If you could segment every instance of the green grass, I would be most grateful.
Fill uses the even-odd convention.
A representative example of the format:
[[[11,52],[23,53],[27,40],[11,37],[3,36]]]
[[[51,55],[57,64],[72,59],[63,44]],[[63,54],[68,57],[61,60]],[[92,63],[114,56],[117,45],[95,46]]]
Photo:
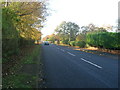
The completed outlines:
[[[39,54],[41,46],[40,45],[36,45],[34,48],[34,50],[26,55],[26,56],[22,58],[21,62],[18,64],[17,64],[10,69],[10,72],[13,74],[8,75],[3,78],[2,77],[3,84],[3,88],[32,88],[36,86],[36,80],[39,78],[35,75],[31,75],[26,73],[21,73],[20,70],[21,70],[23,65],[28,64],[38,64],[36,58],[37,60],[37,57],[40,53]]]
[[[2,64],[2,59],[0,57],[0,64]]]
[[[24,64],[38,64],[36,60],[35,59],[39,54],[40,51],[39,51],[41,47],[42,46],[36,46],[33,51],[34,52],[29,53],[24,57],[22,59],[20,63],[11,68],[11,72],[13,72],[17,71],[18,72]]]
[[[3,88],[32,88],[30,82],[31,81],[35,80],[34,79],[30,77],[33,77],[27,74],[22,74],[18,75],[20,74],[16,74],[14,75],[10,75],[5,78],[3,78]],[[30,79],[32,80],[29,80]]]
[[[37,64],[36,60],[35,60],[37,56],[38,56],[40,51],[38,50],[40,50],[40,46],[39,46],[35,48],[33,52],[28,54],[24,59],[22,63],[25,64]]]

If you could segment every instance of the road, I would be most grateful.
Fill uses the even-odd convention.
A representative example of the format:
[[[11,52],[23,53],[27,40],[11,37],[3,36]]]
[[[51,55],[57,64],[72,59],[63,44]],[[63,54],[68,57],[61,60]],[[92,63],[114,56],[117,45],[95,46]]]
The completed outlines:
[[[82,52],[84,51],[73,50],[63,46],[53,45],[55,44],[52,44],[48,45],[42,45],[42,52],[44,67],[44,69],[46,77],[46,86],[49,88],[118,88],[118,60],[110,58],[103,56],[101,56],[90,53]]]

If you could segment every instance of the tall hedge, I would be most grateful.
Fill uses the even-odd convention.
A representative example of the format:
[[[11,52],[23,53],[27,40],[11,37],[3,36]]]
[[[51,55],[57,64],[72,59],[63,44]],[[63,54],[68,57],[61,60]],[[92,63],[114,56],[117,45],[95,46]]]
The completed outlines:
[[[16,24],[14,24],[16,20],[16,16],[14,12],[8,8],[4,8],[2,11],[2,47],[3,51],[2,49],[3,55],[3,56],[7,56],[13,54],[13,53],[17,53],[18,51],[19,44],[18,46],[19,42],[18,44],[19,37],[19,35],[18,31],[17,31],[15,26],[14,25]]]
[[[89,45],[99,47],[109,49],[120,49],[120,40],[119,39],[120,33],[108,32],[97,32],[95,33],[88,33],[87,35],[87,39],[86,37],[87,41],[87,42]]]
[[[17,16],[14,11],[8,8],[3,8],[2,11],[2,56],[3,62],[10,56],[14,55],[19,54],[19,51],[21,47],[26,47],[24,46],[33,44],[33,40],[29,39],[22,38],[20,35],[19,31],[17,29],[16,24],[18,20]]]

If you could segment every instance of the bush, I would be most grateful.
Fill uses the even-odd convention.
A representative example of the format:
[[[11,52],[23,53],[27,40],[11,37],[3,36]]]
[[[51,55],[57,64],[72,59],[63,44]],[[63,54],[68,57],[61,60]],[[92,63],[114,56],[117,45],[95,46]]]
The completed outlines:
[[[68,44],[68,40],[62,40],[61,43],[64,44]]]
[[[75,46],[75,41],[71,41],[68,43],[72,46]]]
[[[84,48],[86,45],[87,44],[83,41],[76,41],[75,44],[75,46],[80,46],[78,47]]]

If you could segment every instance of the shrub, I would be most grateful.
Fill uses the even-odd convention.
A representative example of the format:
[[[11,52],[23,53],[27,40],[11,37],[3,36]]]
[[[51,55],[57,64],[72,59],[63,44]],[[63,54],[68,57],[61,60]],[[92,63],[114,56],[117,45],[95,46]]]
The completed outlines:
[[[75,46],[75,41],[70,41],[70,45],[72,46]]]
[[[64,44],[68,44],[68,40],[66,39],[67,40],[62,40],[62,42],[60,43]]]
[[[75,44],[75,46],[80,46],[78,47],[84,48],[86,45],[85,41],[76,41]]]

